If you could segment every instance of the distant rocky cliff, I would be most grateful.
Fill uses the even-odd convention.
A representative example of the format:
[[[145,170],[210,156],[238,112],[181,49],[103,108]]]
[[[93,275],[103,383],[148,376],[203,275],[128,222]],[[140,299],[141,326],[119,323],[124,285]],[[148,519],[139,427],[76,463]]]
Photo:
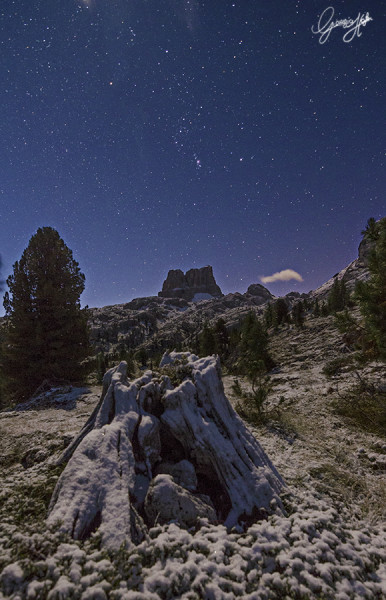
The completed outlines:
[[[211,297],[220,297],[223,295],[220,288],[216,283],[211,265],[196,269],[191,269],[184,274],[180,269],[169,271],[166,279],[163,284],[162,290],[158,294],[159,297],[168,298],[182,298],[188,301],[204,299]]]

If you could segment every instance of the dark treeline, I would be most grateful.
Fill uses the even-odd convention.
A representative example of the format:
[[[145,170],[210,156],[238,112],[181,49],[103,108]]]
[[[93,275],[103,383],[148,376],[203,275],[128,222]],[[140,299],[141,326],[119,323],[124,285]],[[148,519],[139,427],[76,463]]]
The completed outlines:
[[[80,297],[85,285],[85,279],[71,252],[55,230],[49,227],[40,228],[31,239],[20,260],[13,265],[13,273],[7,279],[8,290],[3,297],[6,316],[0,328],[0,407],[28,398],[44,380],[80,381],[92,370],[100,382],[106,370],[121,360],[127,360],[129,375],[133,376],[141,369],[157,367],[165,349],[188,350],[200,355],[218,354],[224,366],[231,372],[246,376],[253,382],[253,373],[268,372],[275,364],[268,350],[269,337],[283,327],[304,328],[306,319],[333,315],[337,326],[352,342],[354,347],[370,357],[386,358],[386,217],[379,221],[369,220],[363,235],[370,245],[369,263],[370,279],[366,282],[359,281],[353,294],[349,294],[344,279],[336,277],[327,297],[322,301],[317,298],[280,298],[268,304],[259,315],[252,311],[235,326],[228,328],[224,319],[220,318],[213,324],[196,325],[191,324],[165,340],[154,335],[146,345],[121,342],[108,354],[90,348],[87,323],[88,311],[80,308]],[[354,317],[351,310],[356,305],[360,310],[361,318]],[[154,329],[155,318],[150,315],[147,323]],[[4,287],[0,271],[0,289]]]

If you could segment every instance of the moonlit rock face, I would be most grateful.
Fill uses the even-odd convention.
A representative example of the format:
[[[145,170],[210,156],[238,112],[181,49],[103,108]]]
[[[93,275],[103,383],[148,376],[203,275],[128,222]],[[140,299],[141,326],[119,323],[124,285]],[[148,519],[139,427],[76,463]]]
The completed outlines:
[[[189,352],[175,352],[177,351],[169,352],[167,350],[164,354],[160,362],[160,367],[173,364],[177,361],[181,362],[182,361],[188,363],[186,364],[191,364],[199,360],[199,359],[196,355]]]
[[[233,527],[246,519],[255,520],[274,512],[281,512],[280,492],[284,484],[280,476],[256,440],[231,406],[224,393],[219,357],[213,356],[201,358],[189,353],[170,352],[163,355],[160,374],[149,371],[135,381],[128,381],[125,362],[106,372],[101,400],[82,430],[58,461],[69,461],[58,482],[50,503],[48,522],[76,539],[85,539],[98,529],[105,547],[117,550],[123,544],[128,547],[143,540],[148,535],[143,516],[147,523],[163,522],[176,521],[182,527],[190,527],[201,517]],[[173,386],[171,379],[182,382]]]
[[[222,293],[214,278],[213,271],[211,265],[197,269],[191,269],[184,274],[181,270],[170,270],[166,279],[163,284],[162,290],[157,296],[168,298],[169,297],[183,298],[191,302],[197,295],[199,299],[209,299],[206,297],[221,297]],[[201,294],[205,297],[200,298]]]
[[[273,299],[273,295],[269,292],[269,290],[262,285],[260,284],[251,284],[248,288],[246,293],[247,294],[245,295],[252,296],[256,299],[257,299],[262,303],[269,301]]]
[[[321,286],[315,290],[311,292],[311,297],[322,301],[327,298],[336,280],[342,280],[345,284],[349,292],[353,292],[358,281],[362,281],[367,282],[370,276],[370,272],[368,268],[369,257],[374,247],[374,241],[364,238],[361,242],[358,248],[358,258],[352,262],[338,273],[336,274]]]

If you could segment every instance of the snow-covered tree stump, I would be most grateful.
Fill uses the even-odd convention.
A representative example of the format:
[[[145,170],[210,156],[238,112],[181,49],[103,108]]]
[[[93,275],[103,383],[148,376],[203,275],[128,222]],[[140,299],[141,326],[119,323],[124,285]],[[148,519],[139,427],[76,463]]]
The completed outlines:
[[[280,476],[252,434],[235,412],[224,394],[219,358],[212,356],[201,359],[189,353],[171,353],[164,354],[158,374],[147,370],[139,379],[128,381],[125,362],[105,373],[101,399],[85,426],[58,460],[68,462],[57,484],[50,504],[48,522],[59,527],[76,539],[85,539],[98,528],[106,547],[113,549],[139,542],[145,537],[148,526],[175,520],[182,526],[192,526],[199,517],[206,517],[212,522],[221,522],[230,527],[247,520],[257,519],[281,509],[279,494],[284,484]]]

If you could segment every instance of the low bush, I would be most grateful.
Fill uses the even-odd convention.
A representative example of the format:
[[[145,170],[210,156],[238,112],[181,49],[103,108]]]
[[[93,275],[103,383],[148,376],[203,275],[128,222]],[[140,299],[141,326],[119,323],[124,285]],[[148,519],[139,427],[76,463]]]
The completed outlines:
[[[322,369],[322,373],[327,377],[331,377],[335,376],[339,374],[343,368],[353,364],[353,356],[349,355],[338,357],[327,362]]]
[[[32,484],[29,482],[21,482],[13,488],[12,498],[10,498],[8,503],[12,505],[12,510],[15,523],[20,524],[26,524],[39,522],[43,522],[47,516],[47,512],[51,497],[57,482],[58,477],[63,469],[63,467],[51,466],[47,474],[47,478],[39,478]]]
[[[366,431],[386,438],[386,393],[363,379],[359,377],[359,383],[333,401],[332,406],[335,413],[346,418],[348,421]]]
[[[272,387],[269,376],[261,374],[256,379],[253,388],[251,392],[243,392],[237,379],[232,387],[234,393],[239,396],[240,400],[236,403],[235,408],[239,415],[244,419],[254,425],[265,424],[267,417],[265,410],[265,404]]]

